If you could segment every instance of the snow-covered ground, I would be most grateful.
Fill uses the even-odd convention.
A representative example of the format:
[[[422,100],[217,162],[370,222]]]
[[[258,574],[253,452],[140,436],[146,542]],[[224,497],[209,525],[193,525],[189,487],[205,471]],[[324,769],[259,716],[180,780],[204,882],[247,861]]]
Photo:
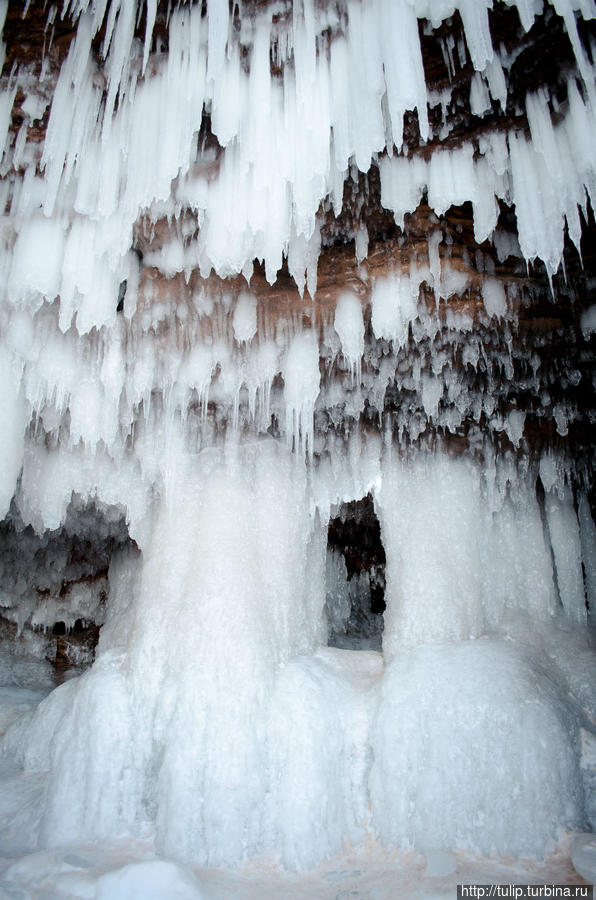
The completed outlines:
[[[448,874],[433,876],[422,854],[400,854],[389,858],[380,854],[343,854],[308,873],[289,874],[265,863],[232,870],[195,869],[156,857],[149,845],[123,841],[109,845],[85,845],[31,854],[2,862],[4,868],[0,882],[1,896],[12,898],[100,898],[104,900],[162,900],[172,898],[179,900],[231,900],[313,900],[395,900],[403,898],[454,898],[457,883],[531,883],[584,884],[572,867],[567,852],[561,851],[540,865],[515,863],[454,855],[445,859],[452,871]]]

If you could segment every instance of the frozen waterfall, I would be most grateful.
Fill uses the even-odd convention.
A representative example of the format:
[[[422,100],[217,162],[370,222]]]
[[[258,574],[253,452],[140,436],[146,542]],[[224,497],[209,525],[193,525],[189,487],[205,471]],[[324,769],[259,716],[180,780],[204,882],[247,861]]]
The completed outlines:
[[[19,10],[4,0],[6,66],[0,84],[0,411],[0,778],[8,772],[0,836],[0,891],[24,886],[36,898],[45,877],[57,897],[220,897],[204,869],[259,864],[305,873],[350,850],[365,868],[368,853],[477,854],[486,859],[542,860],[596,822],[596,730],[594,458],[594,332],[593,205],[596,198],[596,100],[594,0],[208,0],[167,4],[152,0],[72,0]],[[114,840],[145,848],[123,861],[60,882],[63,848],[113,845]],[[527,59],[550,28],[562,45],[556,85],[539,81]],[[40,58],[19,63],[18,27],[32,15],[42,32]],[[46,660],[56,641],[70,668],[59,687]]]

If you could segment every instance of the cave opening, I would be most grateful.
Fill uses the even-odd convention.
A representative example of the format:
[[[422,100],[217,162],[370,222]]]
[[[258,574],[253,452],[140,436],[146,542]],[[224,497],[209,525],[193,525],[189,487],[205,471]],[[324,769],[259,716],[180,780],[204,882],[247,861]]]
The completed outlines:
[[[375,512],[373,499],[370,493],[363,498],[342,504],[329,522],[326,565],[326,594],[325,611],[328,628],[328,646],[342,649],[382,651],[383,615],[385,608],[385,552],[382,541],[380,522]]]
[[[63,524],[53,530],[35,530],[31,524],[25,524],[16,505],[0,524],[0,643],[7,641],[16,656],[30,656],[50,662],[58,675],[70,670],[79,673],[92,664],[101,629],[106,617],[109,593],[109,568],[116,555],[128,552],[138,552],[138,548],[130,536],[123,508],[86,500],[74,494],[66,510]]]

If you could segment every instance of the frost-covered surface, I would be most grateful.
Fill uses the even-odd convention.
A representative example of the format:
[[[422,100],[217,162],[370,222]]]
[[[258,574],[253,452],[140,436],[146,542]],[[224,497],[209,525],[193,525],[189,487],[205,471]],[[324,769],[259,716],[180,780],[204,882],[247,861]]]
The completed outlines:
[[[505,64],[491,44],[485,2],[295,3],[288,17],[267,4],[231,23],[227,0],[179,7],[170,14],[168,55],[150,54],[155,3],[147,2],[147,39],[133,42],[136,5],[113,0],[108,10],[101,72],[91,49],[107,4],[70,2],[77,32],[56,84],[41,160],[24,140],[7,139],[0,261],[0,515],[5,516],[0,605],[17,630],[85,620],[103,625],[95,664],[45,696],[8,693],[0,756],[7,769],[5,855],[5,883],[81,896],[148,895],[167,880],[181,897],[226,896],[287,884],[298,898],[305,885],[274,875],[193,875],[188,865],[227,867],[251,859],[305,871],[354,847],[356,854],[413,852],[403,865],[406,896],[426,857],[430,873],[452,868],[489,878],[499,863],[475,863],[461,853],[543,857],[569,832],[584,829],[593,806],[580,735],[592,731],[596,706],[593,619],[596,602],[595,529],[590,507],[591,459],[571,460],[559,443],[541,451],[529,443],[525,420],[551,423],[561,439],[583,412],[568,395],[588,375],[548,352],[548,334],[529,349],[517,335],[517,313],[538,288],[497,277],[495,263],[452,257],[438,217],[454,204],[472,201],[477,242],[494,235],[496,257],[541,258],[550,277],[560,268],[564,231],[579,245],[580,212],[594,191],[594,77],[575,20],[595,13],[593,3],[556,1],[577,60],[558,109],[541,90],[525,99],[530,131],[488,132],[456,149],[438,146],[425,156],[403,152],[403,113],[416,109],[422,139],[431,138],[417,16],[435,26],[459,8],[474,70],[472,106],[479,117],[491,99],[504,106]],[[342,291],[332,312],[304,302],[304,315],[269,311],[250,284],[225,277],[251,274],[255,257],[272,283],[285,258],[299,291],[315,295],[322,203],[339,215],[345,182],[375,163],[380,168],[381,200],[400,225],[425,194],[435,214],[422,251],[376,275],[367,268],[368,232],[360,226],[354,238],[361,288]],[[350,589],[338,560],[327,556],[327,526],[335,509],[371,494],[387,557],[382,653],[325,647],[345,623]],[[377,874],[346,875],[329,868],[312,877],[324,893],[367,885]],[[139,256],[133,235],[166,220],[166,237]],[[496,197],[515,206],[518,234],[498,230]],[[6,130],[19,76],[16,72],[0,102],[0,125]],[[528,30],[543,4],[519,0],[522,28]],[[441,448],[450,434],[466,440],[465,453],[456,458]],[[73,533],[94,545],[94,569],[72,543]],[[30,85],[24,112],[31,120],[44,110]],[[586,342],[594,329],[590,308],[580,319]],[[204,112],[219,143],[202,141]],[[143,860],[142,844],[168,861]],[[93,840],[95,850],[64,850]],[[474,290],[477,308],[459,301]],[[379,862],[380,892],[389,875]]]
[[[0,886],[11,896],[25,896],[33,900],[50,895],[58,900],[125,897],[129,900],[160,900],[165,896],[189,900],[277,900],[300,900],[373,897],[379,900],[434,900],[453,897],[457,883],[581,884],[580,878],[570,864],[567,849],[563,850],[542,863],[531,862],[505,863],[464,854],[416,853],[396,853],[388,855],[370,849],[366,855],[346,851],[310,873],[284,873],[271,867],[266,861],[231,871],[194,868],[157,856],[149,843],[122,842],[103,845],[82,845],[27,855],[9,865],[0,876]]]
[[[116,834],[154,834],[157,848],[168,856],[218,867],[267,852],[289,868],[309,868],[340,852],[347,838],[355,847],[377,838],[386,848],[432,847],[542,856],[569,830],[585,827],[585,803],[580,762],[580,724],[586,726],[594,712],[594,656],[591,636],[568,589],[580,572],[581,526],[545,529],[537,502],[528,495],[523,476],[510,471],[507,494],[473,462],[434,454],[403,462],[373,445],[336,474],[321,464],[312,474],[305,461],[272,440],[181,457],[142,557],[131,549],[113,555],[109,573],[110,599],[94,667],[52,692],[34,712],[16,720],[1,742],[2,756],[23,765],[26,772],[49,771],[37,837],[42,846],[61,846],[84,838],[105,840]],[[383,654],[325,649],[326,508],[358,491],[374,493],[388,557]],[[566,522],[575,514],[567,496],[546,484]]]
[[[558,385],[578,386],[586,376],[563,361],[545,363],[515,340],[515,311],[535,298],[517,279],[497,280],[491,259],[449,261],[451,240],[437,219],[425,254],[396,260],[395,271],[376,276],[367,269],[368,235],[363,221],[353,235],[365,293],[345,292],[321,323],[312,309],[310,327],[291,316],[270,316],[246,282],[203,280],[213,270],[221,276],[251,275],[255,258],[263,262],[268,281],[274,281],[285,257],[298,289],[315,293],[322,210],[341,211],[344,184],[379,166],[381,202],[402,226],[404,213],[415,210],[424,194],[438,217],[454,204],[472,201],[476,239],[493,238],[499,259],[511,253],[543,261],[551,278],[560,267],[565,229],[579,247],[581,215],[594,188],[594,73],[578,35],[576,18],[593,16],[593,2],[556,4],[576,56],[576,70],[566,72],[566,101],[553,100],[541,89],[526,98],[527,131],[486,130],[457,148],[443,147],[430,129],[417,19],[428,16],[434,28],[459,8],[476,79],[502,108],[509,60],[492,47],[485,4],[353,1],[345,4],[260,5],[233,24],[223,3],[182,5],[168,17],[168,54],[150,54],[155,4],[148,3],[145,41],[133,40],[136,4],[109,3],[100,67],[91,45],[106,13],[106,3],[69,3],[77,32],[54,86],[44,67],[40,80],[16,71],[5,86],[6,123],[17,85],[24,93],[22,139],[6,131],[1,241],[0,405],[4,427],[0,451],[0,514],[7,514],[16,487],[18,516],[40,534],[62,526],[73,494],[112,510],[124,509],[131,538],[143,544],[154,490],[167,490],[172,458],[182,444],[194,451],[219,441],[224,431],[279,432],[311,457],[325,447],[324,435],[313,427],[317,411],[330,412],[332,424],[358,418],[367,406],[381,418],[388,384],[399,393],[393,425],[400,439],[415,441],[426,428],[454,433],[467,422],[521,446],[528,410],[565,435],[581,414],[574,402],[557,396]],[[402,122],[406,110],[417,110],[421,138],[436,141],[425,156],[402,148]],[[449,302],[470,289],[481,292],[484,307],[473,317]],[[46,108],[51,103],[43,146],[25,142],[26,129]],[[512,205],[517,217],[517,235],[497,229],[498,199]],[[503,387],[513,379],[528,393],[522,408],[511,409]],[[543,4],[519,2],[521,29],[528,31]],[[320,361],[345,373],[341,381],[321,379]],[[589,309],[581,320],[586,337],[591,333]],[[207,115],[213,137],[207,142],[202,121]],[[138,234],[150,237],[143,257]]]
[[[436,149],[427,160],[401,152],[404,112],[416,109],[422,142],[431,137],[417,19],[428,16],[435,27],[459,8],[476,80],[503,106],[507,82],[498,49],[492,47],[485,4],[358,1],[335,4],[294,2],[288,15],[275,15],[274,3],[242,16],[240,29],[231,23],[225,5],[212,0],[205,18],[198,3],[171,12],[167,58],[155,57],[146,65],[156,4],[149,4],[145,47],[133,39],[136,5],[113,1],[102,49],[106,60],[99,74],[90,45],[103,20],[106,3],[67,3],[77,22],[77,34],[56,84],[41,161],[23,141],[7,141],[4,162],[18,170],[4,184],[11,215],[5,226],[2,265],[8,303],[31,311],[60,294],[60,329],[67,332],[73,320],[79,333],[114,324],[119,283],[128,278],[125,315],[133,315],[137,302],[138,263],[131,252],[134,225],[142,214],[153,220],[190,214],[195,222],[188,234],[161,247],[148,261],[170,275],[178,271],[250,276],[255,258],[264,261],[268,280],[274,281],[284,256],[299,288],[315,293],[320,231],[317,216],[321,202],[339,211],[350,163],[366,174],[372,162],[380,164],[384,204],[402,224],[404,212],[415,210],[426,187],[429,203],[439,215],[454,203],[473,202],[477,240],[491,236],[497,224],[497,197],[515,204],[521,250],[527,260],[542,259],[552,276],[561,262],[565,220],[572,240],[579,244],[580,212],[594,191],[594,73],[578,36],[573,5],[585,19],[594,15],[593,2],[552,4],[563,19],[577,58],[577,72],[568,78],[566,107],[562,115],[542,89],[528,95],[526,105],[531,134],[488,132],[456,149]],[[39,89],[24,80],[26,125],[40,114],[35,104]],[[218,150],[197,143],[204,111],[208,112]],[[523,28],[529,29],[543,4],[517,3]],[[2,103],[10,111],[18,77],[8,84]],[[357,250],[358,258],[366,257],[367,237],[362,232]],[[270,57],[276,62],[277,74],[270,73]],[[32,265],[31,249],[42,248]],[[480,115],[477,100],[471,110]]]
[[[372,568],[366,569],[349,579],[344,558],[340,552],[328,549],[326,557],[325,589],[326,595],[325,612],[329,634],[327,646],[357,650],[381,650],[382,643],[383,613],[372,610],[371,591],[376,587],[384,588],[384,577]]]
[[[572,846],[572,858],[573,864],[577,872],[590,883],[596,881],[596,840],[593,833],[589,834],[578,835],[574,840]]]
[[[72,841],[54,849],[36,849],[46,777],[41,771],[25,772],[5,760],[0,765],[0,888],[6,895],[36,900],[49,895],[56,898],[170,898],[225,900],[231,896],[246,900],[286,897],[301,900],[312,897],[373,896],[380,898],[451,897],[458,882],[578,883],[578,875],[570,863],[568,839],[544,861],[501,861],[464,851],[439,851],[436,834],[427,833],[417,851],[384,850],[369,831],[365,844],[333,852],[332,858],[308,871],[293,874],[278,868],[274,854],[267,854],[233,871],[181,863],[158,852],[151,828],[138,838],[112,836],[100,842]],[[371,712],[371,696],[379,687],[383,663],[380,654],[329,650],[310,658],[300,657],[280,679],[279,691],[291,689],[282,708],[287,721],[280,721],[276,739],[283,738],[276,756],[284,758],[282,796],[291,815],[303,815],[304,830],[318,826],[317,840],[328,840],[328,822],[312,804],[324,802],[321,794],[311,797],[310,807],[299,808],[305,801],[291,787],[305,751],[323,777],[328,778],[342,757],[337,734],[331,742],[320,721],[321,705],[305,705],[294,691],[301,679],[340,708],[335,709],[333,723],[325,713],[325,724],[349,728],[353,791],[358,789],[368,763],[360,750]],[[486,656],[478,642],[445,649],[445,655],[433,657],[436,665],[446,664],[452,674],[457,653],[490,661],[485,676],[496,693],[503,687],[502,679],[515,680],[514,691],[522,688],[518,677],[531,669],[525,661],[512,654],[511,647],[490,642]],[[572,855],[584,877],[591,871],[590,842],[580,835],[573,844]],[[49,688],[46,674],[22,668],[13,670],[11,678],[26,684],[38,677],[36,704]],[[491,722],[485,734],[478,732],[475,740],[489,739],[498,752],[499,734],[496,720]],[[452,770],[448,754],[462,754],[453,743],[451,726],[445,742],[445,772]],[[473,684],[460,685],[453,683],[452,702],[461,703],[460,688],[474,696]],[[549,713],[536,695],[529,709],[538,717]],[[13,684],[13,694],[26,702],[31,689]],[[432,716],[421,722],[420,736],[427,727],[441,728]],[[300,746],[291,749],[288,719]],[[524,715],[525,703],[510,708],[513,715]],[[434,805],[443,792],[438,784],[436,797],[428,795]],[[504,666],[495,681],[495,663],[499,669],[499,657]],[[470,730],[460,736],[469,745]],[[414,676],[415,668],[408,666],[407,678]],[[455,707],[445,709],[446,718],[453,714]],[[3,681],[7,671],[0,666],[0,677]],[[455,666],[456,673],[471,670]],[[351,719],[341,723],[347,710]],[[509,736],[503,732],[501,748]],[[502,791],[502,802],[510,794]],[[309,844],[301,840],[301,850]]]
[[[121,510],[107,509],[103,510],[81,504],[75,497],[67,510],[63,527],[36,534],[32,527],[26,527],[17,514],[3,522],[0,544],[0,613],[5,621],[15,623],[17,639],[36,640],[29,632],[46,632],[59,622],[67,633],[76,625],[103,624],[108,590],[107,573],[112,552],[126,542],[128,537]]]
[[[467,432],[477,450],[506,436],[514,447],[524,447],[526,417],[553,427],[562,437],[586,414],[570,392],[568,400],[560,394],[567,387],[572,391],[588,379],[589,349],[578,351],[581,370],[564,358],[550,355],[548,337],[537,336],[532,351],[517,339],[514,315],[507,308],[530,300],[523,289],[488,278],[482,291],[486,310],[476,323],[468,312],[451,307],[446,296],[465,289],[465,278],[437,257],[438,274],[413,262],[409,272],[380,277],[372,285],[370,326],[364,338],[361,305],[345,296],[333,321],[297,322],[288,316],[272,319],[262,310],[262,326],[254,335],[254,302],[244,290],[237,298],[207,284],[191,291],[172,283],[163,302],[148,305],[129,322],[119,316],[113,328],[78,337],[72,328],[64,335],[58,327],[56,305],[42,307],[34,317],[5,312],[5,390],[14,392],[5,421],[2,477],[5,514],[14,495],[13,517],[18,531],[30,526],[43,542],[61,527],[69,528],[68,515],[96,505],[103,523],[93,527],[105,542],[115,537],[124,518],[130,538],[145,543],[154,493],[165,494],[175,473],[174,459],[253,434],[283,436],[289,448],[313,458],[346,451],[346,438],[365,412],[375,427],[407,446],[422,434]],[[433,280],[445,297],[428,309],[427,291]]]
[[[0,645],[0,735],[4,734],[9,725],[23,714],[36,707],[39,703],[55,686],[50,665],[46,661],[31,653],[16,653],[14,645],[9,646],[5,643]]]

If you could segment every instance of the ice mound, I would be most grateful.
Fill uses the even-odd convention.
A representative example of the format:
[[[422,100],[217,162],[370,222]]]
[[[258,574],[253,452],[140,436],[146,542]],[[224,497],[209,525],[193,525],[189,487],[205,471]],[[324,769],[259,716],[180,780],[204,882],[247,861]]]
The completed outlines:
[[[588,882],[593,884],[596,880],[596,835],[592,833],[576,835],[573,840],[571,854],[573,864],[578,874]]]
[[[374,826],[385,845],[469,849],[488,855],[526,854],[541,857],[559,841],[563,828],[580,828],[583,821],[583,795],[579,769],[578,723],[561,688],[551,679],[539,660],[512,645],[488,638],[451,645],[418,648],[399,655],[385,671],[373,731],[374,760],[371,773],[371,798]]]
[[[131,863],[117,870],[109,872],[98,879],[96,887],[95,900],[162,900],[166,897],[170,900],[210,900],[210,894],[201,885],[190,869],[170,861],[152,860],[153,861]]]

